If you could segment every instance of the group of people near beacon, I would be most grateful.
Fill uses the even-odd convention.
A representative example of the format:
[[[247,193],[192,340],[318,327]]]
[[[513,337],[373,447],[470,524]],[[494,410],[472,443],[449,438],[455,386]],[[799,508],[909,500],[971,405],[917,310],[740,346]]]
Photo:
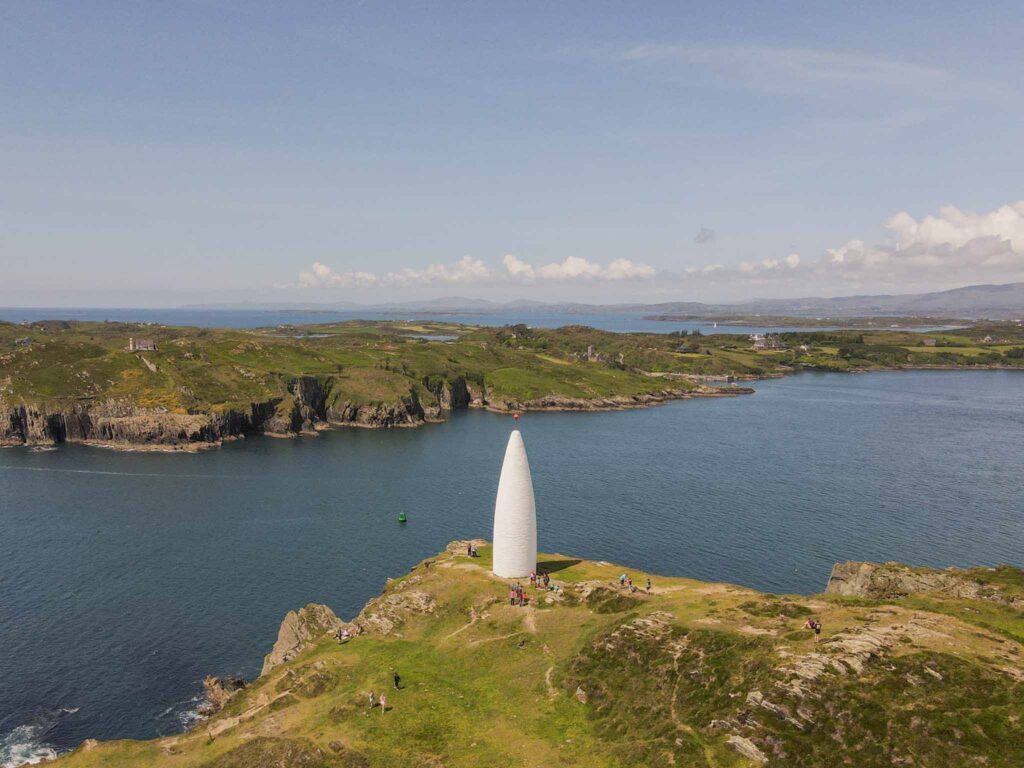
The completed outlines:
[[[632,593],[638,592],[638,588],[634,586],[632,578],[627,574],[623,573],[618,577],[618,581],[620,588],[626,588]],[[652,583],[649,577],[646,580],[646,592],[650,594],[652,587]]]

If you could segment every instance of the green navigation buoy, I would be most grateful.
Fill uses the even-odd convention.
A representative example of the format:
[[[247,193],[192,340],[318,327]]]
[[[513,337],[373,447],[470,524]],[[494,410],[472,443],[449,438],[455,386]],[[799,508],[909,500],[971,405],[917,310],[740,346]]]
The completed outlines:
[[[399,523],[403,523],[407,522],[407,516],[405,512],[404,511],[399,513],[398,518]]]

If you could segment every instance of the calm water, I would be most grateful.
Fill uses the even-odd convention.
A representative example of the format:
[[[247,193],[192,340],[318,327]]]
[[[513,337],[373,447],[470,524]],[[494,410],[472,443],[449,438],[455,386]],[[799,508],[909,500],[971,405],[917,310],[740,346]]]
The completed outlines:
[[[312,601],[326,602],[348,618],[392,576],[456,538],[489,535],[491,509],[510,418],[482,412],[457,413],[448,423],[415,430],[346,430],[298,440],[253,439],[200,455],[125,454],[73,446],[46,452],[0,450],[0,762],[48,748],[67,749],[87,737],[146,737],[178,730],[194,706],[205,673],[256,675],[286,611]],[[1019,487],[1024,471],[1024,376],[1008,372],[908,372],[861,375],[808,374],[756,384],[756,395],[726,400],[695,400],[632,412],[526,415],[522,425],[534,473],[542,549],[625,563],[657,572],[736,582],[771,591],[815,592],[823,589],[832,562],[844,559],[896,560],[935,566],[1024,562],[1024,504]],[[396,525],[399,510],[409,511],[409,525]]]
[[[226,328],[271,327],[284,324],[310,324],[360,320],[421,320],[489,326],[500,326],[522,323],[535,327],[559,327],[567,325],[584,325],[616,332],[642,332],[665,333],[680,330],[699,330],[703,333],[725,333],[746,334],[769,331],[773,332],[831,330],[831,326],[806,327],[774,326],[769,328],[746,326],[715,326],[710,322],[697,321],[689,322],[660,321],[645,319],[647,313],[625,312],[567,312],[516,310],[483,313],[465,312],[452,313],[418,312],[272,310],[139,309],[0,308],[0,320],[19,323],[50,319],[60,319],[90,321],[151,322],[169,325]],[[923,331],[935,329],[914,328],[908,330]]]

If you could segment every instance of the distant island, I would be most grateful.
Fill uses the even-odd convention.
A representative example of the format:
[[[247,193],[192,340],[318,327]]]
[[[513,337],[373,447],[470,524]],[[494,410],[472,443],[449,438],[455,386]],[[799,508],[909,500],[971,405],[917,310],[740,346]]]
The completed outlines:
[[[392,581],[350,621],[340,620],[328,606],[312,604],[287,615],[257,680],[208,676],[205,718],[186,733],[144,741],[85,742],[56,763],[63,768],[253,768],[362,768],[393,766],[723,766],[785,766],[789,768],[982,765],[1007,768],[1024,764],[1024,572],[1010,567],[941,570],[849,562],[835,565],[824,593],[809,597],[764,594],[737,586],[658,576],[612,564],[541,554],[537,569],[551,580],[546,586],[525,584],[526,605],[510,605],[508,583],[489,574],[491,547],[477,540],[479,557],[467,557],[467,542],[459,541]]]
[[[1024,368],[1024,327],[1018,322],[986,322],[952,330],[917,333],[897,329],[814,331],[777,334],[615,333],[582,326],[543,329],[517,325],[494,328],[435,322],[353,322],[240,330],[58,320],[22,324],[0,323],[0,445],[42,445],[76,441],[124,449],[191,450],[254,434],[294,436],[340,426],[379,427],[416,426],[445,419],[445,413],[470,406],[504,412],[540,410],[597,410],[641,407],[680,398],[728,396],[752,392],[736,383],[806,370],[855,371],[919,368]]]

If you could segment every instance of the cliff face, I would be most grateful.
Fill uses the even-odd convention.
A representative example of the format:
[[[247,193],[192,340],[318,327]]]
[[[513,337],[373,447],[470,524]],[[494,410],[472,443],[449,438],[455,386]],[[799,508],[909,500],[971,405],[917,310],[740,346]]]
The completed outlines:
[[[60,410],[24,405],[0,408],[0,445],[29,445],[88,441],[137,446],[167,446],[212,443],[226,436],[245,433],[253,428],[250,414],[231,413],[213,415],[171,413],[163,410],[139,408],[123,401],[109,401],[98,405],[75,405]]]
[[[387,427],[414,426],[442,418],[442,410],[466,407],[469,401],[464,382],[451,384],[443,380],[437,396],[441,406],[424,406],[415,388],[390,402],[355,402],[344,397],[331,377],[302,376],[288,382],[288,397],[251,403],[248,408],[204,413],[173,413],[165,409],[140,407],[128,400],[110,400],[100,403],[78,403],[63,407],[7,403],[0,398],[0,445],[41,445],[68,442],[99,443],[116,447],[167,449],[212,446],[236,437],[259,434],[295,435],[329,426]]]

